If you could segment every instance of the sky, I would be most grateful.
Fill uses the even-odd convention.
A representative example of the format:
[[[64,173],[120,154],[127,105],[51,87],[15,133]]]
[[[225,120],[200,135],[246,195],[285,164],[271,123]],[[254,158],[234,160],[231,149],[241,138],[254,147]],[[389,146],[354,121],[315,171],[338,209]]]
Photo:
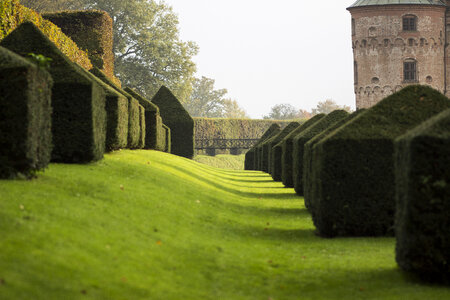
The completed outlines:
[[[163,0],[178,14],[180,35],[182,41],[195,41],[199,47],[199,54],[193,59],[197,66],[196,77],[204,76],[215,80],[215,89],[228,89],[227,97],[235,99],[251,118],[261,118],[269,113],[275,104],[288,103],[299,109],[311,110],[321,101],[331,99],[340,105],[346,105],[355,108],[355,96],[353,90],[353,60],[351,42],[351,15],[346,9],[356,0],[276,0]]]

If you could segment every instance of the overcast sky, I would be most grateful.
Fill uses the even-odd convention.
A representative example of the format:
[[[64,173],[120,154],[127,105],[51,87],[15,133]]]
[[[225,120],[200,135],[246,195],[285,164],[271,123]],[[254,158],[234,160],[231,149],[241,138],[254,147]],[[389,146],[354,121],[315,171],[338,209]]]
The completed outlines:
[[[276,0],[164,0],[167,4],[171,5],[179,18],[181,39],[195,41],[200,48],[200,52],[194,59],[197,65],[197,77],[205,76],[216,80],[215,89],[227,88],[229,98],[236,99],[252,118],[259,118],[269,113],[272,106],[282,103],[289,103],[298,108],[310,110],[316,106],[318,102],[331,98],[340,105],[348,105],[355,109],[355,97],[353,91],[353,63],[351,43],[351,14],[345,9],[356,0]]]

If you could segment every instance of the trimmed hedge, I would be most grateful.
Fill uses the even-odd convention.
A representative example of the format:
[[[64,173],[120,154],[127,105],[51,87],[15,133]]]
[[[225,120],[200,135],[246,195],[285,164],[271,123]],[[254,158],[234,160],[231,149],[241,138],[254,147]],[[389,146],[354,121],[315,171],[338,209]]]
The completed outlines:
[[[163,137],[164,137],[164,152],[171,153],[171,132],[169,127],[164,124],[163,123],[161,127],[164,132],[165,133],[160,135]]]
[[[270,134],[265,141],[262,141],[255,146],[255,153],[256,161],[255,170],[263,171],[265,165],[268,165],[265,163],[266,161],[264,158],[263,146],[264,142],[277,135],[281,132],[281,128],[280,126],[276,128],[271,132],[271,136]]]
[[[280,166],[281,158],[281,150],[276,155],[274,147],[280,142],[289,134],[301,125],[299,122],[291,122],[276,136],[273,137],[266,141],[264,151],[268,151],[268,156],[269,160],[268,165],[268,171],[271,175],[275,173],[276,165],[278,168],[277,172],[281,178],[281,164]]]
[[[159,113],[159,108],[148,100],[144,98],[139,94],[135,91],[130,88],[126,87],[125,90],[128,93],[133,97],[138,100],[141,105],[145,108],[146,132],[146,140],[145,149],[154,149],[162,151],[166,150],[165,149],[165,136],[162,137],[160,136],[161,132],[162,120]]]
[[[261,137],[271,125],[278,124],[283,128],[288,125],[291,121],[273,120],[238,119],[210,118],[202,118],[194,117],[195,129],[195,139],[242,139],[257,138]]]
[[[106,12],[98,10],[90,10],[88,11],[67,11],[46,13],[41,16],[45,19],[48,20],[60,28],[64,34],[70,37],[78,46],[87,53],[92,64],[101,70],[118,85],[120,85],[118,79],[114,77],[114,65],[113,42],[113,22],[110,16]]]
[[[302,197],[304,193],[303,176],[303,165],[304,147],[307,142],[339,121],[348,117],[349,113],[343,110],[335,110],[307,129],[302,132],[294,138],[293,143],[293,158],[292,163],[293,173],[292,171],[295,192]]]
[[[313,117],[298,127],[284,138],[279,144],[283,145],[282,146],[282,183],[287,187],[294,187],[293,178],[292,174],[293,170],[292,166],[293,164],[293,141],[295,136],[296,136],[313,125],[325,116],[325,114],[318,114]]]
[[[48,20],[44,20],[40,14],[24,6],[20,5],[19,0],[2,0],[0,3],[0,41],[4,38],[21,24],[28,21],[34,23],[42,32],[46,36],[54,43],[59,50],[63,53],[72,61],[77,63],[88,70],[93,67],[88,57],[87,53],[79,49],[76,43],[63,33],[62,30]]]
[[[153,103],[159,107],[163,123],[169,127],[171,131],[171,153],[182,157],[191,158],[194,156],[194,121],[178,100],[166,86],[162,86],[151,101]]]
[[[428,281],[450,283],[450,152],[450,109],[447,110],[423,123],[399,138],[395,142],[396,207],[395,229],[397,242],[396,247],[396,261],[403,270],[416,274]]]
[[[141,105],[139,105],[139,113],[140,131],[140,135],[138,148],[141,149],[145,148],[146,138],[146,131],[145,112],[145,108]]]
[[[19,174],[29,177],[33,176],[36,171],[47,167],[51,158],[52,145],[51,124],[51,91],[53,83],[50,74],[16,54],[0,46],[0,131],[1,135],[0,142],[0,178],[12,178]]]
[[[49,71],[53,78],[54,84],[52,91],[52,131],[54,147],[52,154],[52,160],[57,162],[74,163],[84,163],[102,159],[105,147],[106,127],[105,94],[103,88],[93,80],[90,76],[86,74],[84,69],[72,62],[30,21],[22,24],[1,41],[0,45],[26,57],[31,52],[41,54],[52,59]]]
[[[450,100],[436,90],[426,86],[411,85],[386,98],[359,116],[330,134],[314,146],[315,159],[313,163],[320,181],[317,187],[317,193],[312,210],[313,222],[322,236],[376,236],[393,234],[395,203],[394,152],[394,139],[436,114],[450,107]]]
[[[275,123],[274,123],[264,132],[262,136],[256,144],[245,154],[244,169],[247,170],[256,170],[256,147],[263,142],[269,138],[278,130],[280,130],[280,125]]]
[[[333,125],[327,128],[326,130],[315,136],[305,144],[304,148],[303,165],[303,177],[304,195],[305,207],[311,211],[311,205],[313,205],[315,188],[315,184],[320,181],[320,177],[319,179],[314,172],[313,162],[314,156],[313,146],[324,138],[329,134],[346,123],[350,121],[366,110],[367,109],[359,109],[346,117],[337,122]]]

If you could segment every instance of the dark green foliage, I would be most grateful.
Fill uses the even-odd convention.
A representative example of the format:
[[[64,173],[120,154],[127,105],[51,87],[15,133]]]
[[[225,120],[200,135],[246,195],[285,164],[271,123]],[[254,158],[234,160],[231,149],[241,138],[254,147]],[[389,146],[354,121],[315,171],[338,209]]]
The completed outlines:
[[[139,105],[139,113],[140,131],[140,135],[138,148],[142,150],[145,146],[146,140],[146,129],[145,114],[145,110],[143,106],[141,105]]]
[[[171,153],[182,157],[191,158],[194,156],[194,121],[178,100],[169,89],[164,86],[163,85],[153,98],[151,102],[159,107],[163,123],[169,127],[171,132]]]
[[[450,152],[450,109],[447,110],[432,118],[405,134],[395,141],[396,210],[395,228],[397,241],[396,250],[396,261],[403,270],[417,274],[427,281],[442,282],[450,283]]]
[[[246,119],[234,119],[212,118],[202,118],[194,117],[195,129],[195,139],[248,139],[261,137],[268,129],[272,124],[278,124],[283,128],[291,122],[285,121],[264,120]]]
[[[162,123],[161,118],[159,112],[159,108],[148,100],[144,98],[139,94],[135,91],[128,87],[124,90],[133,97],[138,100],[141,105],[145,108],[146,134],[146,140],[145,149],[154,149],[164,151],[165,137],[160,136],[162,129]]]
[[[164,152],[171,153],[171,132],[169,127],[163,124],[162,123],[162,128],[164,132],[164,134],[160,136],[162,136],[165,138],[164,143]]]
[[[54,85],[52,91],[52,131],[54,148],[52,154],[52,161],[71,163],[82,163],[102,159],[105,147],[106,127],[105,94],[103,88],[99,85],[79,66],[70,61],[33,23],[24,23],[1,41],[0,45],[5,47],[25,57],[30,53],[41,54],[52,59],[50,72],[54,80]]]
[[[107,123],[106,144],[105,146],[107,151],[110,151],[119,149],[126,148],[128,144],[128,99],[124,96],[111,88],[105,85],[103,86],[106,92],[106,101]]]
[[[314,155],[313,146],[332,132],[343,125],[351,120],[366,110],[367,109],[360,109],[337,122],[333,125],[329,127],[325,130],[315,136],[305,144],[304,148],[303,165],[303,177],[304,195],[305,207],[310,210],[314,200],[315,184],[321,179],[314,176],[313,159]]]
[[[376,236],[393,234],[395,203],[394,152],[394,139],[436,114],[450,107],[450,100],[439,92],[429,87],[416,85],[411,85],[381,101],[376,105],[328,135],[313,147],[314,155],[313,167],[316,173],[316,178],[320,178],[312,208],[313,221],[319,233],[324,236],[348,235],[353,236]]]
[[[269,166],[268,171],[273,177],[276,172],[281,179],[281,170],[282,172],[281,163],[281,151],[275,152],[274,147],[280,142],[289,134],[301,125],[300,123],[296,122],[291,122],[276,136],[272,138],[265,142],[269,151]]]
[[[303,196],[304,192],[303,177],[303,169],[304,147],[306,143],[317,135],[326,130],[331,126],[343,119],[345,119],[350,114],[346,111],[342,110],[335,110],[307,129],[302,132],[294,138],[293,145],[293,173],[292,171],[294,186],[295,190],[298,195]]]
[[[256,147],[263,142],[269,138],[273,135],[275,131],[280,130],[280,125],[275,123],[274,123],[265,131],[258,142],[246,153],[245,158],[244,166],[245,170],[256,170]]]
[[[140,107],[139,103],[136,99],[132,98],[128,99],[129,124],[128,131],[128,148],[132,149],[136,149],[139,148],[141,132],[140,131],[141,126],[140,125],[140,114],[139,107]]]
[[[296,136],[313,125],[325,116],[325,114],[318,114],[310,119],[304,123],[289,134],[277,145],[282,145],[282,180],[283,184],[287,187],[294,187],[292,171],[293,169],[293,141]]]
[[[93,65],[103,71],[109,78],[114,78],[114,65],[112,20],[107,13],[103,11],[94,10],[92,11],[67,11],[43,14],[43,17],[59,27],[63,33],[70,37],[82,50],[87,52],[90,60]]]
[[[275,128],[265,140],[260,139],[256,145],[254,146],[255,152],[255,170],[259,170],[262,171],[264,166],[264,162],[265,162],[263,155],[263,146],[264,142],[273,137],[277,135],[281,132],[281,127],[279,126]]]
[[[53,82],[49,73],[7,49],[0,47],[0,173],[0,178],[12,178],[19,174],[30,177],[38,170],[45,168],[50,163],[52,147],[51,122],[51,90]]]

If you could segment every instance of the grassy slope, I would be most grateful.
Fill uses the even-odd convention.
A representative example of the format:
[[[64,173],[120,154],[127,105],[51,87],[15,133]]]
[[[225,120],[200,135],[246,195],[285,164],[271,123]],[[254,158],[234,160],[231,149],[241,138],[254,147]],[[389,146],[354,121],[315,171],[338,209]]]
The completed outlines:
[[[194,160],[200,163],[202,163],[213,167],[225,169],[239,170],[243,170],[244,166],[245,154],[240,155],[218,155],[214,156],[202,155],[198,155],[194,157]]]
[[[449,288],[423,285],[406,278],[398,271],[394,259],[394,240],[390,238],[356,238],[322,239],[314,235],[312,222],[302,203],[292,190],[272,181],[268,175],[257,172],[220,170],[185,159],[154,151],[124,151],[107,155],[103,161],[90,165],[53,165],[35,181],[0,181],[0,299],[359,299],[449,299]]]

